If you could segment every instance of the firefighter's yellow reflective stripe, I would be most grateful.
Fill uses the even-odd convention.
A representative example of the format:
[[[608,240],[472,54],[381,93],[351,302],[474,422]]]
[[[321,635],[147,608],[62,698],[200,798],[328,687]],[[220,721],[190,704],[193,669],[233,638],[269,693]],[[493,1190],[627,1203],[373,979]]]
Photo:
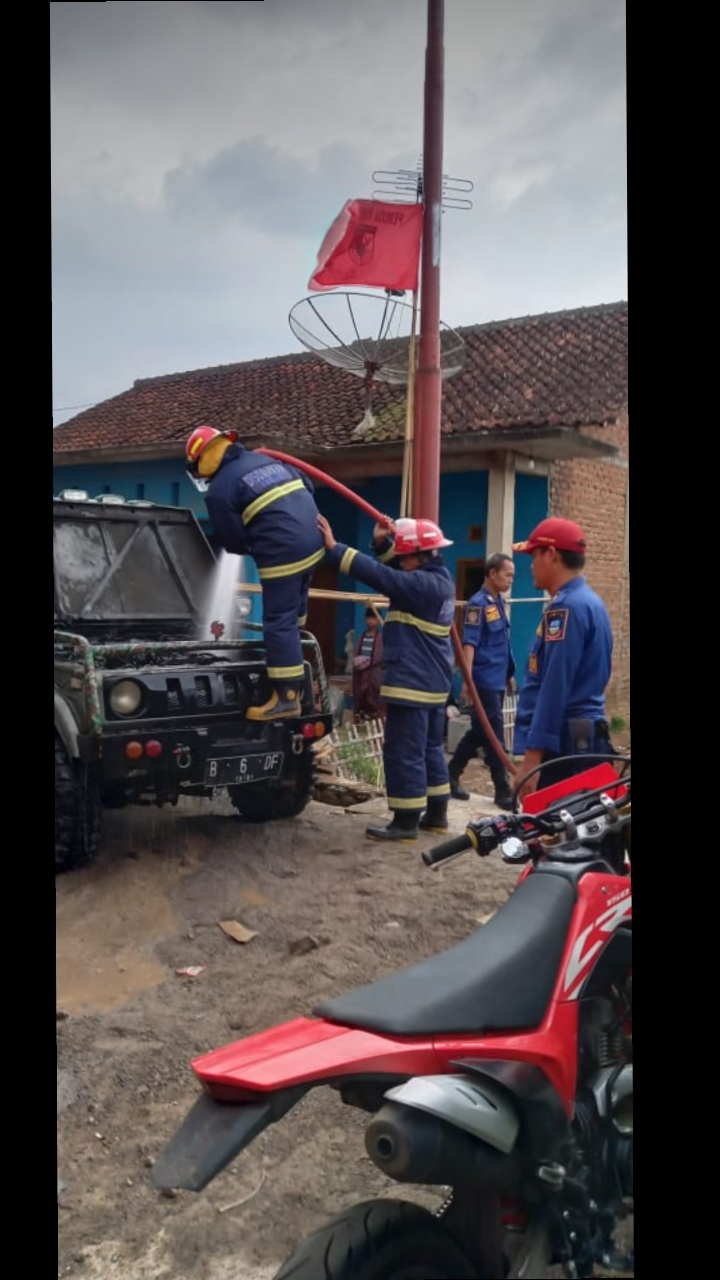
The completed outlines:
[[[301,665],[282,667],[267,667],[267,671],[268,675],[271,680],[290,680],[304,677],[304,668],[302,664]]]
[[[304,572],[311,568],[324,557],[325,552],[324,548],[300,561],[276,566],[259,568],[259,576],[261,581],[280,578]]]
[[[411,625],[428,634],[440,637],[444,637],[449,636],[451,628],[447,625],[434,624],[414,616],[408,613],[399,611],[390,611],[386,616],[386,623],[395,622]]]
[[[302,480],[293,480],[282,485],[273,487],[262,494],[244,509],[241,518],[243,523],[246,527],[257,514],[275,501],[291,493],[304,488]]]
[[[388,807],[392,810],[422,810],[425,806],[425,797],[417,798],[400,798],[389,796],[387,798]]]
[[[446,783],[438,786],[429,786],[427,789],[427,796],[430,797],[450,795],[450,784]]]
[[[410,688],[382,685],[380,691],[381,697],[401,699],[415,704],[432,705],[437,705],[446,703],[448,696],[448,692],[438,693],[431,693]]]
[[[348,548],[344,553],[341,559],[339,567],[340,571],[346,574],[349,574],[351,566],[358,553],[356,549]]]
[[[304,627],[307,621],[307,614],[298,617],[298,627]]]

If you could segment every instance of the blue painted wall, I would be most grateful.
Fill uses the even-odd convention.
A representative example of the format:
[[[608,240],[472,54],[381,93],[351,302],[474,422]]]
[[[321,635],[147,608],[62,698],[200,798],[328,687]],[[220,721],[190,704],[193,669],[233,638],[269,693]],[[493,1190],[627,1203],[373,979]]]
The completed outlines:
[[[519,687],[521,687],[529,649],[542,614],[544,597],[535,589],[530,569],[530,557],[524,553],[516,553],[514,557],[515,571],[512,594],[514,598],[538,597],[538,604],[517,604],[512,608],[511,621],[512,646],[517,666],[516,678]],[[548,515],[548,486],[546,477],[522,474],[517,474],[515,488],[515,516],[513,541],[517,542],[525,539],[537,523]]]
[[[191,508],[202,524],[207,525],[207,514],[203,497],[188,478],[181,460],[158,460],[132,463],[113,463],[66,467],[54,467],[53,472],[53,492],[57,495],[62,488],[80,488],[86,490],[91,498],[106,492],[116,493],[129,500],[141,498],[158,504]]]
[[[193,511],[207,535],[213,536],[203,498],[187,477],[182,460],[162,460],[131,463],[101,464],[53,468],[53,491],[56,495],[62,488],[83,488],[93,497],[104,492],[115,492],[130,500],[140,498],[161,504],[188,507]],[[482,471],[442,476],[440,494],[440,522],[446,536],[454,541],[445,556],[450,572],[455,576],[458,560],[482,558],[498,548],[488,548],[485,542],[470,542],[467,535],[471,525],[487,525],[488,472]],[[368,550],[373,524],[373,519],[332,489],[320,488],[317,492],[318,506],[332,525],[337,539],[364,551]],[[541,476],[516,475],[516,514],[514,540],[521,540],[548,511],[547,479]],[[515,605],[512,614],[513,646],[521,684],[526,656],[542,611],[542,604]],[[400,477],[377,477],[355,488],[358,494],[377,509],[394,517],[400,508],[401,484]],[[337,653],[343,653],[345,633],[352,628],[357,635],[363,627],[364,606],[349,602],[337,602]],[[530,573],[529,558],[521,554],[515,556],[514,597],[537,596]],[[344,576],[338,582],[339,589],[367,591],[366,585]],[[259,582],[252,559],[245,557],[246,581]],[[261,620],[260,597],[252,595],[254,621]]]

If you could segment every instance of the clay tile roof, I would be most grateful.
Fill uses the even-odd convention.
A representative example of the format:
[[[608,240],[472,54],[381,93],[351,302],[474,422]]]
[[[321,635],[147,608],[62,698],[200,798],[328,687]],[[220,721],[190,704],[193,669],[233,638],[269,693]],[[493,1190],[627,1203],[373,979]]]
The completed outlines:
[[[53,431],[53,453],[121,449],[129,452],[176,445],[178,454],[193,427],[207,423],[219,429],[237,428],[248,439],[280,437],[304,442],[307,450],[348,445],[365,409],[363,380],[322,362],[313,353],[300,353],[139,380],[127,391],[76,415]],[[627,301],[603,305],[458,328],[466,346],[463,370],[443,385],[442,433],[460,436],[487,429],[599,426],[614,422],[628,406]],[[363,436],[363,444],[400,440],[404,434],[405,389],[377,384],[372,397],[373,426]]]

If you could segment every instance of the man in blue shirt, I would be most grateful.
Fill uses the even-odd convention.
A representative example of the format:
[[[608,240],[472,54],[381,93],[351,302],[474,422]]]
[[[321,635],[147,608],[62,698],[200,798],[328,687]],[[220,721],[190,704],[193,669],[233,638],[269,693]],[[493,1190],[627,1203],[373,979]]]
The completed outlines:
[[[343,574],[356,578],[390,597],[384,625],[381,697],[387,706],[383,750],[387,802],[393,818],[388,825],[369,825],[365,834],[376,841],[416,841],[419,831],[447,832],[447,808],[450,789],[443,739],[445,711],[453,674],[451,631],[455,607],[455,588],[453,579],[439,552],[452,544],[432,520],[406,517],[396,520],[393,534],[387,521],[377,523],[372,533],[373,557],[337,541],[327,520],[320,515],[317,522],[331,561]]]
[[[503,704],[506,691],[513,691],[515,666],[510,644],[510,627],[502,595],[511,590],[514,574],[514,565],[510,555],[497,551],[486,560],[483,587],[468,600],[465,612],[463,632],[463,649],[465,657],[472,670],[473,682],[492,729],[501,745],[504,741]],[[511,808],[513,797],[505,766],[491,745],[477,715],[473,709],[470,727],[458,744],[449,765],[451,795],[458,800],[469,800],[469,793],[460,786],[459,779],[466,766],[481,747],[494,784],[494,803],[503,808]],[[461,701],[466,690],[461,690]]]
[[[518,780],[520,797],[543,787],[583,771],[587,766],[581,757],[590,753],[614,753],[609,737],[604,695],[611,673],[613,640],[610,620],[605,604],[587,583],[582,571],[585,564],[586,539],[581,527],[570,520],[553,517],[541,521],[526,541],[514,545],[513,550],[532,555],[531,569],[535,586],[551,595],[532,644],[517,707],[513,750],[515,755],[524,757]],[[523,785],[522,778],[542,763],[571,755],[575,758],[539,771]]]

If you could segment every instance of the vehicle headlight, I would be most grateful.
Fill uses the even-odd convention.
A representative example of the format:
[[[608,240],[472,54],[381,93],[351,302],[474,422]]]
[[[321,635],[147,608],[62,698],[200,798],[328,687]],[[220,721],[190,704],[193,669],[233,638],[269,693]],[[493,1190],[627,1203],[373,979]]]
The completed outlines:
[[[87,491],[79,489],[63,489],[58,496],[59,500],[73,502],[88,501],[89,495]]]
[[[133,680],[122,680],[112,687],[109,697],[110,707],[116,715],[125,716],[130,716],[136,713],[142,702],[142,688]]]

